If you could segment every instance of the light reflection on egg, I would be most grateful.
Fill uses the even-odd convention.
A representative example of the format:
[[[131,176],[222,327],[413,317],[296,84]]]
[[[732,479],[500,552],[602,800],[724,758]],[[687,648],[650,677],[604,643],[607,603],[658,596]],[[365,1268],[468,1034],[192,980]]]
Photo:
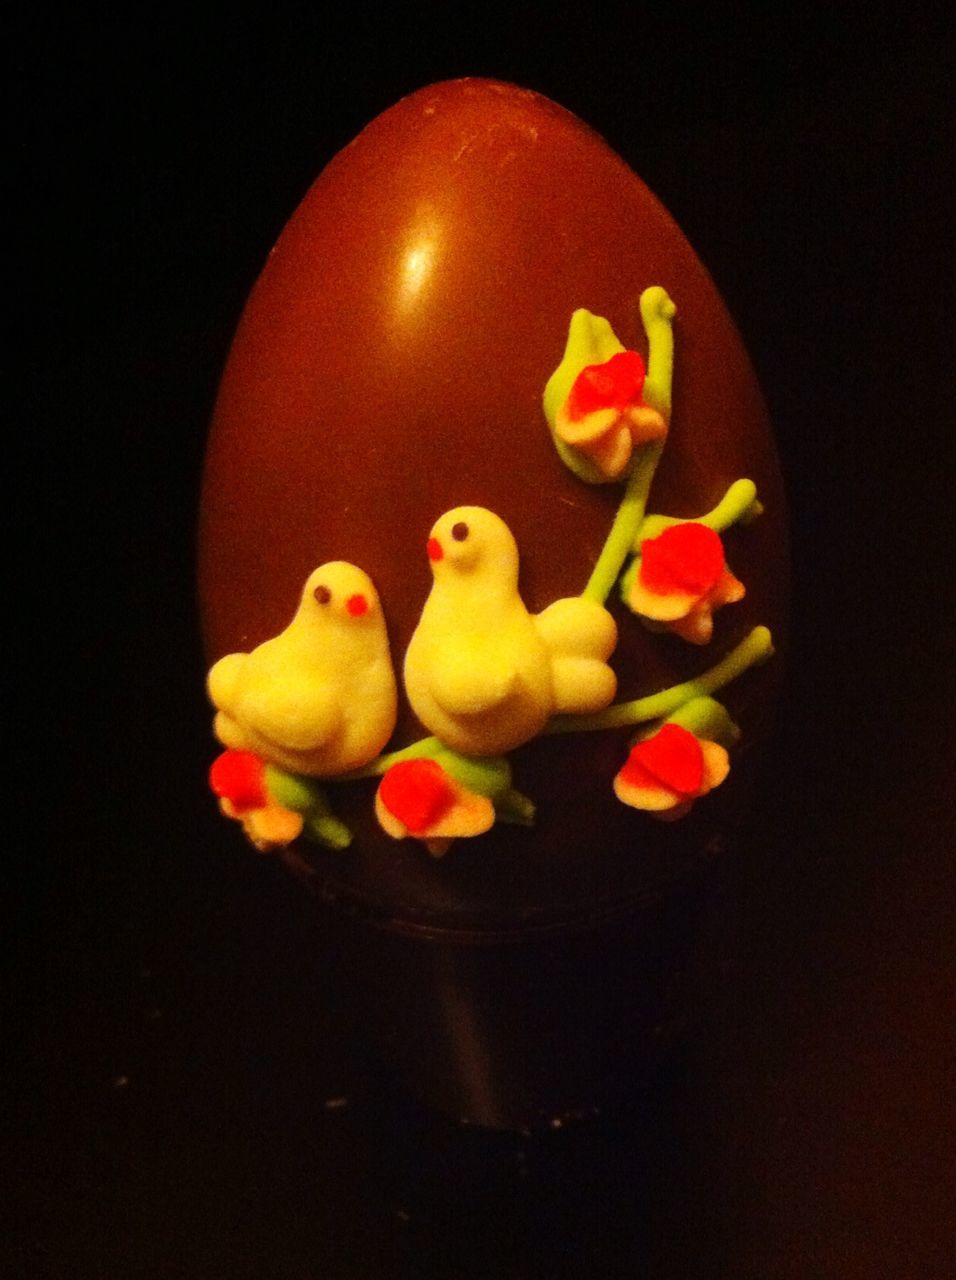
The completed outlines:
[[[400,307],[406,309],[414,305],[416,297],[426,283],[433,266],[437,248],[436,238],[423,235],[408,252],[403,262]]]

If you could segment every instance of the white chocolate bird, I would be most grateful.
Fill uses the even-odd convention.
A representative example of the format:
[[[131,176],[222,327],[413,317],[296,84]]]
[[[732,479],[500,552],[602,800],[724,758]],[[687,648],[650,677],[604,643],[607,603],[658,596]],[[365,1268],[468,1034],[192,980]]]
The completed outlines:
[[[612,616],[598,603],[580,598],[558,600],[537,616],[530,615],[518,592],[518,549],[509,528],[497,515],[481,507],[461,507],[445,513],[434,525],[427,545],[435,581],[405,656],[404,683],[412,708],[425,727],[453,749],[468,755],[503,755],[537,735],[554,713],[599,711],[613,700],[617,681],[607,662],[618,637]]]
[[[217,713],[213,726],[217,737],[227,748],[251,751],[267,762],[294,773],[328,778],[364,765],[380,752],[393,731],[397,712],[397,691],[381,604],[370,578],[355,565],[339,561],[320,566],[307,579],[295,617],[283,632],[249,652],[226,655],[211,668],[206,684]]]

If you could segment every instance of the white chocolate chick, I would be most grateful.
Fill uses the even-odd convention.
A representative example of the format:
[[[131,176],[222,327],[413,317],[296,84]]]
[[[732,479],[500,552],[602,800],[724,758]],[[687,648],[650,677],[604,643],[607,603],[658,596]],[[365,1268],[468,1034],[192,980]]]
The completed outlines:
[[[605,661],[616,644],[616,625],[608,612],[597,603],[579,598],[557,601],[536,618],[528,612],[518,592],[518,549],[509,528],[497,515],[481,507],[460,507],[446,513],[435,523],[427,545],[435,582],[405,656],[404,682],[412,708],[425,727],[453,749],[468,755],[504,754],[536,736],[554,713],[600,710],[613,699],[617,681]]]
[[[397,691],[380,600],[370,578],[355,565],[339,561],[320,566],[307,579],[295,617],[283,632],[250,652],[226,655],[211,668],[206,684],[217,713],[213,730],[227,748],[252,751],[267,762],[294,773],[328,778],[364,765],[380,752],[393,731],[397,712]]]

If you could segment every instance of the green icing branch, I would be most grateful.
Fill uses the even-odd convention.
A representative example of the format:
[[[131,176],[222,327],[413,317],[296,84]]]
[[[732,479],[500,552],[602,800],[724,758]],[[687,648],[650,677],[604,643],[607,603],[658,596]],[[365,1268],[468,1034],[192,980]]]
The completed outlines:
[[[628,479],[625,493],[596,565],[582,595],[603,604],[612,590],[626,558],[633,546],[644,516],[648,494],[662,450],[660,443],[645,447],[637,457]]]
[[[651,695],[610,706],[603,711],[589,715],[565,715],[554,717],[543,732],[548,735],[602,730],[637,724],[669,716],[692,698],[710,695],[742,674],[748,669],[768,659],[773,653],[772,637],[768,627],[758,626],[720,662],[699,676]]]

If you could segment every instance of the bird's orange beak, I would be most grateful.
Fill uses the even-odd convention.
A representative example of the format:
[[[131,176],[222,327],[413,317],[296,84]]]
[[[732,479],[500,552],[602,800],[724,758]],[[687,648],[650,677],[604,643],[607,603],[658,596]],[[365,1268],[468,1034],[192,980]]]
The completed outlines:
[[[362,593],[356,593],[349,597],[346,602],[346,609],[350,616],[357,617],[364,615],[368,610],[369,606],[367,598]]]
[[[442,546],[438,539],[434,537],[430,537],[427,544],[427,551],[429,559],[433,562],[441,561],[444,554]]]

